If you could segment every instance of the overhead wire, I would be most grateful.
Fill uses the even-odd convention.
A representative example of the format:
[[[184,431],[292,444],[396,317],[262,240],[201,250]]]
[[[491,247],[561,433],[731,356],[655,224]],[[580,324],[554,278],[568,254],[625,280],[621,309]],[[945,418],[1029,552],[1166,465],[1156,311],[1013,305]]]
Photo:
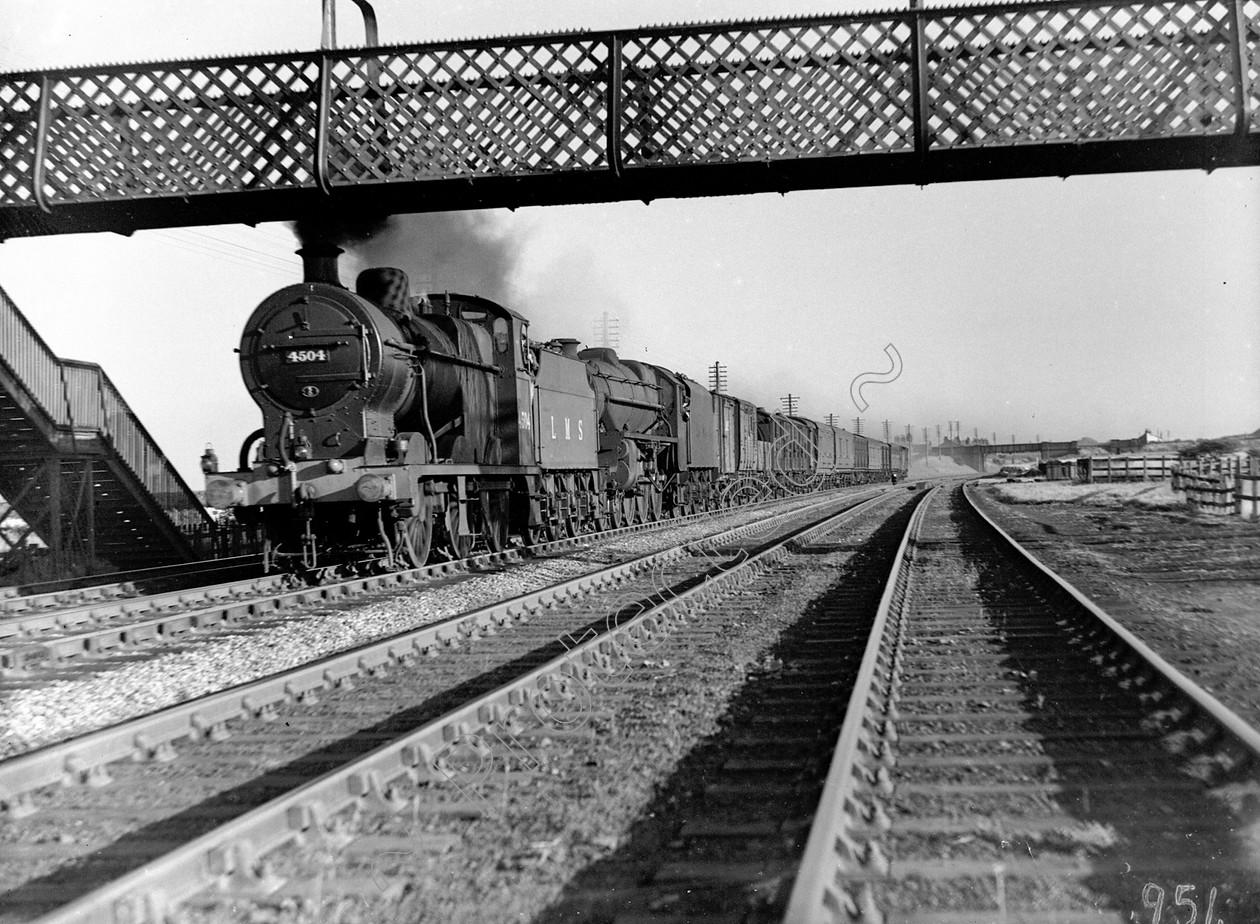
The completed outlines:
[[[203,239],[212,243],[219,244],[257,255],[269,260],[273,260],[287,267],[294,264],[296,259],[292,257],[292,250],[284,256],[268,251],[259,249],[240,242],[215,236],[200,230],[188,228],[178,232]]]
[[[258,225],[251,228],[251,232],[275,243],[293,248],[299,243],[293,231],[283,231],[275,227],[276,222],[265,225]]]
[[[159,237],[178,241],[195,248],[218,253],[242,257],[252,261],[266,263],[277,266],[290,266],[296,258],[291,258],[291,253],[280,253],[267,248],[261,248],[241,241],[214,235],[195,228],[183,228],[181,229],[160,229],[150,232]]]
[[[192,253],[230,262],[237,265],[288,277],[292,277],[298,265],[295,261],[286,261],[272,254],[213,238],[208,240],[222,244],[236,246],[236,250],[226,249],[186,238],[175,232],[159,231],[150,232],[151,237],[161,243]]]
[[[204,248],[200,248],[175,239],[164,239],[159,242],[193,255],[210,257],[216,261],[230,263],[234,265],[262,272],[279,277],[284,272],[280,267],[246,259],[233,255],[220,253]]]

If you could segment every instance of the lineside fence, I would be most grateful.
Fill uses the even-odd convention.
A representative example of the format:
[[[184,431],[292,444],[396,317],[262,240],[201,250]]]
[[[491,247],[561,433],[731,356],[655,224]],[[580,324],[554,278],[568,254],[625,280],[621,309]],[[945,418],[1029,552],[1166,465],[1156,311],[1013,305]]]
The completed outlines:
[[[1108,483],[1157,480],[1166,480],[1171,478],[1177,466],[1181,460],[1176,454],[1169,455],[1142,455],[1107,457],[1091,457],[1084,459],[1086,480],[1093,483]]]
[[[1211,515],[1239,515],[1249,519],[1260,519],[1260,459],[1237,456],[1210,457],[1188,460],[1175,455],[1138,454],[1131,456],[1101,456],[1052,460],[1045,463],[1046,480],[1101,484],[1156,481],[1169,481],[1173,492],[1184,493],[1187,504],[1198,512]]]
[[[1185,461],[1172,472],[1172,487],[1174,491],[1184,493],[1187,503],[1192,509],[1204,514],[1221,516],[1238,515],[1250,520],[1260,520],[1260,459],[1253,457],[1246,459],[1236,457],[1210,458]]]
[[[1118,483],[1138,481],[1168,480],[1181,460],[1176,454],[1164,455],[1138,454],[1131,456],[1101,456],[1048,460],[1045,464],[1045,473],[1048,480],[1068,480],[1083,483]]]

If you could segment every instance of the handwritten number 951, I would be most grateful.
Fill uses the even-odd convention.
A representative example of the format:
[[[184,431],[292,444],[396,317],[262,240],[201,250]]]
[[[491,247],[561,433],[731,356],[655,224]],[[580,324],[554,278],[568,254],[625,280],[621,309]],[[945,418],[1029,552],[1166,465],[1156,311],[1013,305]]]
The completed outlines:
[[[1156,884],[1148,881],[1143,890],[1142,897],[1144,907],[1154,911],[1151,924],[1226,924],[1225,920],[1214,916],[1214,908],[1217,895],[1216,886],[1210,889],[1204,917],[1200,922],[1198,915],[1198,906],[1192,897],[1195,890],[1195,885],[1177,885],[1174,894],[1174,907],[1189,909],[1189,917],[1183,918],[1177,911],[1166,923],[1163,919],[1166,894],[1165,890]]]

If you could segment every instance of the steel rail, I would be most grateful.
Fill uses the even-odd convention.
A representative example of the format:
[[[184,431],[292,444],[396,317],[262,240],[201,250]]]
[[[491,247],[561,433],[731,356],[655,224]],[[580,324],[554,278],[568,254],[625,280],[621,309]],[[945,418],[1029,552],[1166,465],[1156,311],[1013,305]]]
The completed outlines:
[[[245,716],[266,717],[281,703],[309,700],[321,691],[360,674],[376,672],[396,662],[455,644],[492,625],[503,626],[527,613],[629,578],[656,565],[684,557],[695,540],[665,550],[654,552],[494,604],[441,619],[436,622],[322,658],[291,669],[37,749],[0,763],[0,808],[16,818],[34,813],[29,797],[32,791],[58,782],[103,785],[109,781],[106,765],[117,760],[169,759],[174,756],[173,742],[185,739],[214,738],[227,735],[226,722]],[[764,528],[766,524],[800,514],[800,507],[699,540],[707,543]],[[832,495],[819,500],[818,506],[844,502],[855,495]],[[860,501],[845,510],[857,509],[866,501]],[[890,492],[880,491],[875,499]]]
[[[890,608],[909,580],[905,566],[913,557],[913,536],[928,505],[927,500],[917,509],[905,536],[897,568],[887,586],[847,712],[785,916],[784,924],[811,924],[821,919],[883,921],[883,917],[866,886],[854,896],[840,888],[836,874],[848,868],[884,873],[889,865],[867,833],[887,829],[889,824],[876,803],[865,804],[855,792],[862,783],[886,794],[892,791],[887,769],[892,764],[891,745],[893,731],[874,715],[878,710],[891,719],[896,715],[891,703],[898,683],[895,674],[901,647],[889,631]],[[968,504],[1011,554],[1028,563],[1112,637],[1112,647],[1144,664],[1158,679],[1176,689],[1189,706],[1233,741],[1215,745],[1218,768],[1229,774],[1260,762],[1260,733],[1165,660],[1059,574],[1054,572],[1013,538],[976,504],[970,484],[960,486]],[[1117,663],[1120,655],[1105,656],[1108,663]]]
[[[0,619],[0,674],[13,674],[97,652],[118,649],[157,638],[234,622],[290,608],[419,583],[433,577],[521,558],[517,549],[419,568],[293,589],[288,575],[277,575],[137,597],[125,597],[39,615],[25,614],[9,619]],[[157,612],[152,618],[118,623],[119,617]],[[60,630],[72,633],[51,638],[41,637]],[[211,605],[187,609],[203,602]]]
[[[204,571],[212,572],[261,564],[261,556],[256,554],[181,563],[177,565],[161,565],[143,569],[84,577],[0,587],[0,612],[28,612],[53,606],[70,605],[81,601],[136,592],[138,586],[153,581],[164,581],[177,579]]]
[[[76,924],[101,921],[112,915],[114,920],[161,919],[180,902],[215,882],[227,881],[246,888],[264,883],[254,864],[266,854],[296,839],[319,841],[326,822],[352,806],[367,812],[394,813],[409,804],[395,795],[390,785],[401,779],[417,782],[436,778],[438,755],[444,747],[496,725],[503,727],[532,710],[548,698],[542,690],[555,691],[569,684],[592,683],[606,658],[625,645],[616,641],[617,634],[642,643],[669,632],[691,606],[711,603],[722,584],[742,585],[787,552],[787,546],[833,528],[836,522],[896,495],[883,492],[776,539],[702,583],[676,594],[671,593],[639,614],[571,647],[566,653],[453,710],[418,729],[251,811],[42,918],[43,924]],[[748,530],[742,526],[721,535],[727,536]],[[280,885],[272,879],[265,886]]]
[[[285,575],[261,576],[233,582],[132,597],[118,597],[45,613],[21,613],[10,618],[0,614],[0,676],[20,676],[28,671],[82,657],[264,615],[290,608],[389,588],[390,584],[415,584],[437,576],[520,560],[522,550],[511,549],[496,553],[484,553],[465,559],[396,572],[292,589]],[[709,515],[698,513],[580,535],[530,547],[531,552],[559,550],[589,541],[690,522]],[[136,616],[156,611],[154,618],[120,622],[119,617]],[[744,507],[751,512],[776,503],[768,501]],[[198,609],[186,608],[203,602],[211,604]],[[47,637],[60,631],[72,634]]]
[[[72,631],[85,626],[99,625],[123,615],[143,613],[227,598],[236,598],[248,593],[262,593],[283,590],[288,582],[285,575],[271,575],[196,587],[136,595],[134,585],[110,585],[103,587],[99,598],[89,602],[55,608],[55,602],[46,604],[41,608],[0,616],[0,646],[12,644],[20,640],[35,639],[56,631]]]
[[[908,563],[913,555],[912,539],[917,533],[927,507],[940,488],[936,486],[922,497],[904,532],[879,603],[822,792],[784,917],[785,924],[816,924],[824,913],[836,920],[866,920],[848,895],[836,887],[835,872],[842,863],[879,862],[877,857],[861,851],[849,837],[846,829],[859,817],[876,822],[879,810],[863,804],[855,792],[860,779],[870,785],[881,785],[888,771],[879,763],[885,745],[875,742],[868,722],[872,711],[887,703],[893,669],[888,630],[893,603],[899,589],[903,589],[908,576]]]
[[[117,581],[117,582],[89,585],[79,589],[20,594],[15,586],[0,588],[0,614],[28,614],[58,607],[66,607],[80,603],[85,600],[97,600],[114,597],[120,597],[135,593],[136,589],[132,581]]]
[[[1070,583],[1047,566],[1015,540],[979,507],[972,495],[972,489],[964,487],[963,493],[971,507],[980,517],[1009,547],[1070,597],[1115,636],[1117,640],[1144,661],[1164,679],[1250,752],[1251,760],[1260,760],[1260,733],[1221,702],[1192,681]]]
[[[177,566],[164,565],[146,569],[118,573],[115,580],[105,583],[84,583],[84,579],[74,579],[80,586],[21,594],[18,587],[0,587],[0,621],[8,614],[29,617],[59,606],[73,606],[78,603],[125,597],[136,592],[138,586],[148,580],[158,581],[171,580],[201,572],[242,566],[248,563],[261,564],[261,556],[257,554],[187,563]],[[531,546],[531,551],[560,548],[576,539],[583,539],[649,528],[668,521],[664,520],[628,526]],[[451,563],[438,563],[409,571],[422,572],[435,569],[438,574]],[[673,522],[682,522],[705,515],[701,513],[669,519]],[[193,594],[212,585],[190,587],[181,592]],[[261,578],[257,577],[234,582],[225,582],[224,586],[234,583],[244,585]],[[484,554],[472,557],[475,562],[496,560]],[[45,583],[66,584],[66,580]],[[4,638],[4,630],[0,627],[0,639]],[[33,588],[44,585],[26,585]]]

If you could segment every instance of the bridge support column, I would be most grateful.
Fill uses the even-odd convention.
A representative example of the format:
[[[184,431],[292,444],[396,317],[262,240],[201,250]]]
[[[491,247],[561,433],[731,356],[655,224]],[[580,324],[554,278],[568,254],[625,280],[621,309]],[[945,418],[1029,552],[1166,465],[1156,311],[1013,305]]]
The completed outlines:
[[[20,507],[28,511],[25,528],[11,538],[7,535],[0,536],[0,572],[22,569],[22,561],[35,562],[34,547],[28,540],[34,534],[46,547],[46,564],[39,566],[31,565],[28,571],[29,581],[89,572],[96,560],[94,463],[92,459],[70,458],[57,455],[33,464],[27,472],[25,482],[0,513],[0,524]],[[30,517],[31,509],[39,512]]]
[[[61,525],[63,516],[62,507],[62,488],[60,476],[61,461],[59,457],[54,457],[41,467],[35,477],[43,480],[48,501],[46,517],[35,530],[48,546],[57,573],[64,573],[68,570],[65,558],[65,547]]]

